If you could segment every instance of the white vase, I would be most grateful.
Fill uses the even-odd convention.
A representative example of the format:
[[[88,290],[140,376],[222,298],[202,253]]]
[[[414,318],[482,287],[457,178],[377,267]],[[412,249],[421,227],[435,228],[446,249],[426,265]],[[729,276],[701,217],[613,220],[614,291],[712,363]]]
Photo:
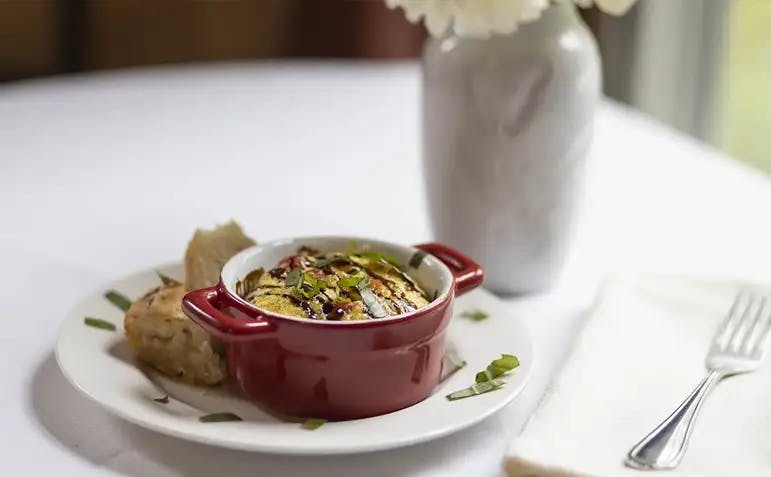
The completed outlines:
[[[600,90],[599,58],[595,41],[571,4],[550,6],[539,20],[522,25],[516,33],[483,39],[460,38],[452,35],[428,40],[423,57],[423,156],[430,218],[436,239],[465,252],[483,265],[487,275],[486,286],[494,292],[512,294],[541,290],[553,284],[562,269],[571,240],[571,232],[582,189],[584,164],[592,136],[593,118]]]

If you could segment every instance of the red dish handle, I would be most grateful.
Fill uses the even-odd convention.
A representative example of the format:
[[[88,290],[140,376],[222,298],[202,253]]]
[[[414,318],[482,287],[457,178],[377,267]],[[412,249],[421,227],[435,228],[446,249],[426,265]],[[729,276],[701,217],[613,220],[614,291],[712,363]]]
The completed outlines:
[[[465,255],[447,246],[437,243],[427,243],[414,246],[417,248],[426,252],[434,256],[450,268],[455,278],[456,284],[456,294],[461,295],[481,285],[484,280],[484,272],[482,267]]]
[[[256,316],[248,320],[242,320],[230,316],[221,310],[224,304],[232,300],[216,286],[188,292],[182,299],[182,309],[185,314],[211,334],[224,341],[231,341],[237,338],[244,338],[275,330],[274,326],[262,316]],[[240,308],[237,303],[229,303],[229,305]]]

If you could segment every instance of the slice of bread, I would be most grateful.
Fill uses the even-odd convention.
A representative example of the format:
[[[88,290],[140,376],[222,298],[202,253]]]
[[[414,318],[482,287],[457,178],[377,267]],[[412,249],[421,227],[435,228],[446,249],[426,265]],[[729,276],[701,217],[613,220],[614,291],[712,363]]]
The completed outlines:
[[[185,288],[180,284],[158,287],[134,302],[126,313],[124,324],[125,334],[137,358],[147,364],[167,375],[192,384],[214,385],[222,381],[227,375],[224,358],[216,352],[216,346],[211,337],[199,326],[184,314],[181,308],[181,301],[186,292]]]
[[[233,220],[212,230],[205,230],[197,229],[188,245],[185,256],[185,285],[188,290],[193,290],[213,286],[219,281],[221,269],[230,258],[240,251],[256,244],[254,240],[244,234],[239,224]]]

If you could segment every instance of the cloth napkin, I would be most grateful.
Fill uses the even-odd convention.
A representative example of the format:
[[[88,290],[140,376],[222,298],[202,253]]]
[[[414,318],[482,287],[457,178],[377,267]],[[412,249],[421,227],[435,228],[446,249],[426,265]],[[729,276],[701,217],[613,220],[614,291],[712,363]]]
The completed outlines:
[[[625,467],[623,462],[629,449],[673,411],[705,375],[704,358],[716,328],[727,313],[740,285],[667,277],[613,278],[606,282],[597,302],[566,361],[523,431],[510,446],[505,464],[510,477],[577,476],[643,476],[643,472]],[[709,477],[771,476],[771,360],[769,356],[757,372],[726,378],[712,390],[697,419],[688,450],[679,467],[665,475]]]

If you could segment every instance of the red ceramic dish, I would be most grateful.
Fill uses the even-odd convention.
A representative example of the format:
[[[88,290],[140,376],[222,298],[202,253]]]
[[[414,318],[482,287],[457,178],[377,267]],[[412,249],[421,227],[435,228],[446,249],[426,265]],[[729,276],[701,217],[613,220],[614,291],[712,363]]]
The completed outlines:
[[[224,267],[219,285],[193,291],[184,296],[182,307],[186,314],[226,345],[230,376],[255,402],[289,415],[333,419],[353,419],[383,414],[407,407],[426,398],[438,383],[444,354],[446,330],[452,315],[453,298],[480,285],[484,279],[481,267],[464,255],[443,245],[432,243],[408,247],[378,241],[346,237],[310,237],[270,242],[245,250],[232,258]],[[410,313],[381,319],[349,322],[312,320],[271,313],[249,304],[235,293],[235,283],[257,267],[272,268],[282,257],[294,254],[302,244],[325,252],[344,250],[352,240],[393,256],[405,264],[418,249],[429,253],[418,268],[409,272],[430,292],[437,290],[438,297],[425,307]]]

